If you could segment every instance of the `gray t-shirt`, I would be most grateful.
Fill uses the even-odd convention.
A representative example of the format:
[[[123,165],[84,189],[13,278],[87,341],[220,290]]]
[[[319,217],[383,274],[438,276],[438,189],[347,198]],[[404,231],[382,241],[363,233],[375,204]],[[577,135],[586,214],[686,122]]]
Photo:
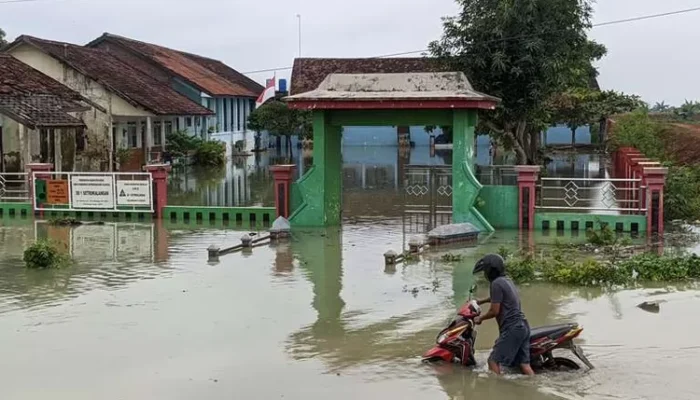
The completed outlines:
[[[503,277],[498,277],[491,283],[490,290],[490,295],[491,303],[500,303],[500,311],[496,318],[498,323],[499,329],[502,332],[511,327],[524,320],[525,316],[521,310],[521,305],[517,289],[514,284],[509,278]]]

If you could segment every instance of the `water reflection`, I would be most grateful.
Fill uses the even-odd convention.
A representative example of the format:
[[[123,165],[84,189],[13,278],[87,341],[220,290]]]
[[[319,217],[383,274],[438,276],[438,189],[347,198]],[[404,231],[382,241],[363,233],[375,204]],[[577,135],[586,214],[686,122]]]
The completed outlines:
[[[345,146],[342,153],[343,165],[342,177],[343,187],[343,217],[350,220],[363,217],[388,218],[401,217],[405,200],[405,182],[408,165],[452,165],[452,150],[439,150],[431,154],[430,147],[417,147],[410,149],[377,146],[371,147]],[[169,186],[169,204],[178,205],[207,206],[270,206],[274,205],[273,181],[269,169],[270,165],[289,162],[287,148],[269,150],[246,157],[230,157],[225,167],[218,169],[183,168],[172,171]],[[606,160],[596,153],[580,153],[576,154],[554,154],[547,165],[544,174],[549,177],[564,177],[593,178],[606,176]],[[490,165],[511,162],[501,157],[492,160],[488,157],[477,157],[477,175],[483,184],[514,185],[518,182],[512,169]],[[314,151],[293,148],[291,160],[296,166],[296,178],[300,177],[311,167]],[[488,147],[478,150],[488,155]]]
[[[0,225],[0,253],[3,259],[0,263],[0,313],[19,308],[44,307],[67,301],[87,291],[99,289],[119,289],[134,281],[154,278],[170,271],[164,263],[168,260],[169,235],[160,224],[135,224],[113,223],[72,227],[51,225],[44,221],[35,221],[9,227]],[[46,271],[26,269],[22,260],[24,249],[37,239],[49,240],[72,258],[73,264],[64,268]]]

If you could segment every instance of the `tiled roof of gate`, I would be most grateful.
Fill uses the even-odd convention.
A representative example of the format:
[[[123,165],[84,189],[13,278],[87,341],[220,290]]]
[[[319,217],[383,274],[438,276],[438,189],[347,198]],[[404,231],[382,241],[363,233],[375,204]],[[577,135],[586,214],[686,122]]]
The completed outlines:
[[[263,92],[264,87],[220,61],[185,52],[112,34],[106,33],[99,38],[91,42],[87,46],[104,48],[110,51],[108,46],[100,45],[105,42],[118,45],[128,49],[157,64],[166,69],[171,73],[183,79],[212,96],[228,96],[257,97]]]
[[[210,115],[212,111],[182,95],[167,85],[135,69],[103,50],[84,47],[68,43],[52,41],[28,36],[21,36],[9,47],[11,48],[20,42],[32,45],[61,61],[88,77],[96,81],[132,104],[143,107],[157,115]]]
[[[85,109],[82,96],[64,85],[7,54],[0,54],[0,112],[17,121],[33,129],[37,127],[67,127],[84,126],[83,122],[67,113]]]
[[[291,79],[291,96],[315,90],[329,74],[366,74],[389,73],[411,73],[444,72],[448,71],[438,63],[436,59],[424,57],[426,58],[299,58],[295,59]]]

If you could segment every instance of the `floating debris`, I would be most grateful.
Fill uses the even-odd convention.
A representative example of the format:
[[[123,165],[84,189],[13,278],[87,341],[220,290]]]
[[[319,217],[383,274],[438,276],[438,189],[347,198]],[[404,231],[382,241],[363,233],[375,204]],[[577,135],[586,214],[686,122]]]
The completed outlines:
[[[430,245],[437,246],[450,243],[461,242],[475,242],[478,238],[479,233],[480,235],[480,230],[470,223],[462,223],[460,224],[451,224],[438,227],[428,233],[428,240]]]
[[[646,301],[642,303],[640,303],[637,307],[642,309],[648,312],[655,313],[659,313],[660,311],[660,304],[665,301],[661,300],[657,300],[655,301]]]

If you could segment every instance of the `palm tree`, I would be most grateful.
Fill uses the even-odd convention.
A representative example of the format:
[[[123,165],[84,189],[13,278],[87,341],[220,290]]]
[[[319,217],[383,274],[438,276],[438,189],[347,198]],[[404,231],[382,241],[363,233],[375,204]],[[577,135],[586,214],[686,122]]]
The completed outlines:
[[[658,103],[660,102],[655,103],[655,104],[651,110],[651,111],[656,112],[664,112],[669,111],[670,107],[671,109],[670,105],[666,104],[665,101],[661,101],[663,102]]]

